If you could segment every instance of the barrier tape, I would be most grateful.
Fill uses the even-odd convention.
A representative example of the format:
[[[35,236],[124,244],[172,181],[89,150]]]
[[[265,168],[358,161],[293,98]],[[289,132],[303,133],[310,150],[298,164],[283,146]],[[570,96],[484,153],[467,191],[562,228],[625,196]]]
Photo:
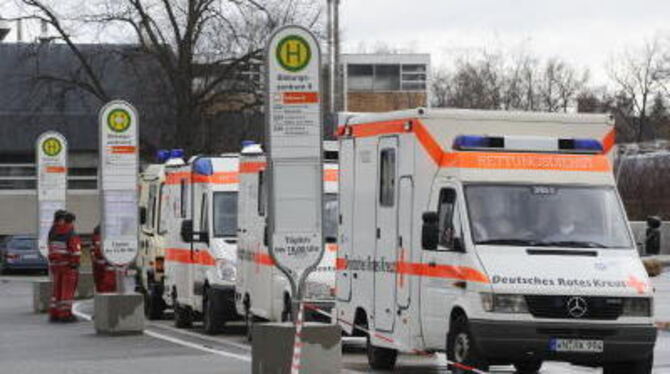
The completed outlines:
[[[291,374],[300,374],[301,353],[302,343],[301,338],[302,330],[304,322],[304,304],[301,300],[299,303],[299,309],[297,319],[295,323],[296,327],[296,331],[294,345],[291,367]]]
[[[339,318],[335,317],[337,321],[345,324],[361,331],[369,335],[385,341],[396,346],[398,349],[408,351],[414,354],[429,357],[434,355],[428,352],[407,347],[404,347],[393,339],[378,333],[370,331],[366,328]],[[452,366],[452,367],[478,374],[489,374],[488,372],[480,370],[476,368],[446,359],[447,364]],[[312,310],[333,320],[333,314],[324,311],[312,304],[305,303],[305,308]],[[301,314],[302,312],[302,302],[301,304]]]

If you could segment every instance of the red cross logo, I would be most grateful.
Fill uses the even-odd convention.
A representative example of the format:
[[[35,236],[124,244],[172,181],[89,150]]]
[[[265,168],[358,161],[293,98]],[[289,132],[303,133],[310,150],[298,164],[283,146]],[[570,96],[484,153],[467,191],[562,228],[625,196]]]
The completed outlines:
[[[647,291],[648,287],[647,283],[642,281],[636,277],[631,275],[628,279],[626,283],[629,287],[635,288],[637,290],[638,294],[643,294]]]

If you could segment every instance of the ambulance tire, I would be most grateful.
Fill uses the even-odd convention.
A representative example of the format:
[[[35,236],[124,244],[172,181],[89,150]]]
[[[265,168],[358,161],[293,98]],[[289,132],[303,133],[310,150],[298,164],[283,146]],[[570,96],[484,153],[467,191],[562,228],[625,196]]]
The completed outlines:
[[[627,362],[620,362],[612,363],[608,364],[603,367],[603,374],[651,374],[653,366],[653,354],[648,358],[643,360]]]
[[[531,361],[518,362],[514,364],[517,374],[535,374],[539,373],[543,363],[541,360],[535,360]]]
[[[205,291],[205,297],[203,301],[203,325],[205,333],[209,335],[217,334],[223,332],[226,323],[223,312],[218,306],[216,300],[216,292],[211,288],[207,288]]]
[[[174,318],[174,323],[175,327],[180,328],[188,328],[192,326],[193,320],[193,316],[191,312],[187,307],[179,305],[179,304],[174,296],[173,300]]]
[[[392,371],[396,363],[398,353],[397,350],[382,347],[378,347],[371,344],[371,341],[369,333],[366,338],[366,350],[369,367],[374,370]],[[369,331],[369,327],[366,321],[364,328]]]
[[[447,359],[450,361],[478,369],[482,371],[489,371],[489,365],[478,350],[468,325],[468,319],[463,313],[455,317],[451,323],[446,343]],[[467,373],[472,372],[454,366],[449,364],[449,369],[454,373]]]
[[[247,306],[245,310],[245,316],[246,334],[246,338],[248,342],[252,342],[252,335],[253,327],[255,320],[255,318],[251,312],[248,306]]]
[[[281,315],[281,321],[284,322],[291,322],[293,321],[292,310],[291,297],[287,294],[285,294],[284,298],[284,302],[283,309]]]

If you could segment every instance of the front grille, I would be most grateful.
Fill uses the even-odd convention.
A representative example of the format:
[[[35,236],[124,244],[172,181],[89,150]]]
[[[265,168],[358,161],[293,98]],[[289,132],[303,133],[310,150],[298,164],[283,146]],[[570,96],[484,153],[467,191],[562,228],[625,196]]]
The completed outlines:
[[[595,297],[579,296],[586,303],[586,312],[582,315],[578,317],[569,313],[568,302],[576,296],[557,296],[535,295],[526,295],[525,297],[529,311],[534,317],[541,318],[566,319],[607,320],[615,320],[622,314],[623,302],[622,298],[610,297]]]

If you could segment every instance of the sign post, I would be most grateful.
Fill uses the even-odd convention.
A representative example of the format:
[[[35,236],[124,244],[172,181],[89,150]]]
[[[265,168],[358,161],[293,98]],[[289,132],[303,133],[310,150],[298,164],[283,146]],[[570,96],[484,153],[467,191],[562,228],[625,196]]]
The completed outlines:
[[[322,227],[323,194],[321,80],[321,56],[318,42],[311,32],[299,26],[285,26],[274,32],[266,48],[266,88],[267,92],[266,107],[266,128],[268,152],[269,196],[268,204],[269,252],[276,265],[290,280],[294,299],[302,300],[305,279],[321,260],[324,249]]]
[[[139,120],[137,112],[134,107],[125,101],[116,100],[107,104],[101,109],[99,118],[100,132],[99,154],[100,160],[100,184],[99,188],[101,208],[101,239],[103,255],[110,263],[118,267],[117,287],[119,293],[125,293],[123,282],[123,274],[127,265],[133,261],[138,251],[138,209],[137,200],[139,159],[138,154],[138,144]]]
[[[66,208],[67,174],[67,141],[63,135],[54,131],[47,131],[39,136],[36,143],[37,185],[37,230],[38,246],[41,256],[48,257],[48,234],[53,222],[54,213],[58,210]]]

